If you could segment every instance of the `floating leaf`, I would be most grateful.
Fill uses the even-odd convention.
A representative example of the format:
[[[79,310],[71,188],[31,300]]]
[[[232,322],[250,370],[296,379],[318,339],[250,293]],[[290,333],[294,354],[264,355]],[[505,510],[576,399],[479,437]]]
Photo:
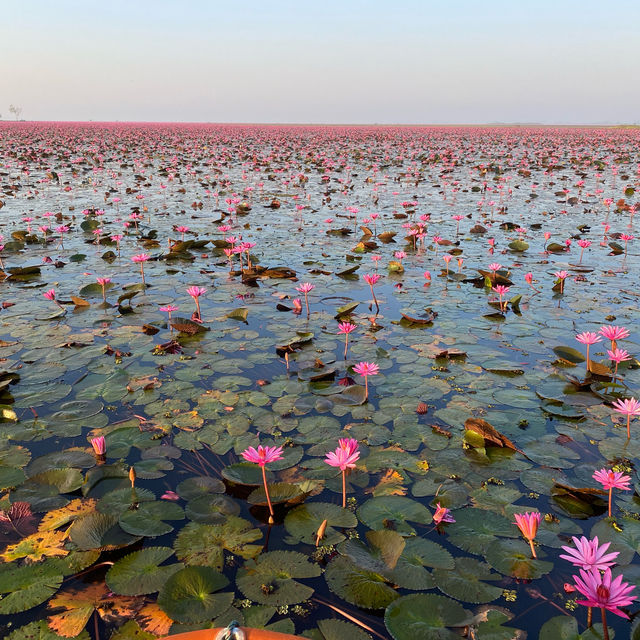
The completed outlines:
[[[530,580],[538,578],[550,572],[553,567],[553,563],[537,559],[532,559],[529,545],[521,540],[508,540],[498,539],[493,542],[486,551],[486,559],[491,566],[504,575],[524,580]]]
[[[173,554],[173,550],[166,547],[149,547],[125,556],[116,562],[108,571],[105,579],[108,587],[115,593],[132,596],[157,592],[172,574],[184,567],[178,562],[167,566],[158,566]]]
[[[136,603],[133,599],[111,594],[103,581],[85,585],[80,588],[71,588],[60,592],[50,600],[47,607],[49,611],[58,612],[49,614],[48,621],[49,627],[61,636],[68,637],[74,637],[81,633],[95,610],[101,617],[107,617],[112,622],[121,622],[132,617],[136,609]]]
[[[178,505],[174,503],[165,501],[159,502],[145,502],[138,505],[137,508],[125,512],[120,516],[119,523],[121,528],[126,532],[135,536],[149,536],[154,537],[166,534],[173,530],[173,526],[168,524],[166,521],[170,521],[181,520],[185,517],[183,509]]]
[[[248,312],[249,312],[248,308],[236,308],[224,315],[225,318],[237,320],[242,322],[247,323]]]
[[[38,620],[25,625],[14,630],[6,638],[6,640],[60,640],[61,636],[56,633],[49,628],[45,620]],[[85,631],[76,636],[80,640],[90,640],[89,634]]]
[[[344,540],[344,535],[337,529],[352,528],[357,525],[357,518],[353,513],[332,503],[310,502],[299,506],[290,511],[285,518],[284,524],[287,531],[291,536],[307,544],[315,545],[317,530],[326,519],[327,523],[324,533],[322,544],[327,545],[334,545]]]
[[[457,602],[447,597],[433,594],[410,594],[397,600],[387,607],[385,614],[385,625],[394,640],[414,640],[418,638],[422,640],[455,640],[461,636],[445,627],[462,626],[469,613]]]
[[[214,494],[224,493],[225,489],[224,483],[221,480],[207,476],[196,476],[187,479],[180,482],[176,488],[178,495],[185,500],[189,500],[207,495]]]
[[[190,523],[181,530],[175,540],[174,547],[177,557],[191,565],[206,565],[211,566],[221,571],[224,567],[224,550],[247,559],[256,557],[263,547],[251,543],[261,539],[263,534],[259,529],[253,528],[251,523],[244,519],[234,516],[227,516],[221,524],[204,524]]]
[[[55,564],[42,563],[38,564],[25,565],[18,567],[12,564],[0,565],[0,593],[2,597],[0,601],[0,614],[5,615],[23,612],[36,606],[45,601],[58,590],[63,580],[63,576]]]
[[[573,365],[585,362],[585,358],[580,352],[575,349],[571,347],[563,346],[559,346],[553,348],[554,353],[563,361],[569,364]]]
[[[329,563],[325,572],[325,578],[331,591],[351,604],[367,609],[383,609],[400,596],[388,583],[388,579],[379,573],[360,567],[346,557],[338,556]]]
[[[209,620],[230,606],[233,600],[233,593],[215,593],[229,584],[228,579],[221,573],[209,567],[200,566],[182,568],[172,575],[163,586],[158,596],[158,605],[172,620],[185,623],[197,623]]]
[[[323,636],[322,640],[352,640],[369,640],[370,636],[360,628],[353,624],[347,621],[338,619],[326,619],[317,621],[318,627]]]
[[[482,442],[482,446],[493,446],[504,447],[516,451],[519,449],[505,436],[500,433],[495,427],[483,419],[475,418],[468,418],[465,422],[465,428],[466,432],[470,432],[479,436]],[[465,438],[468,436],[465,433]]]
[[[413,522],[421,524],[428,524],[432,522],[432,516],[429,510],[418,502],[409,498],[400,496],[382,496],[367,501],[358,510],[358,518],[372,529],[390,529],[404,535],[412,535],[416,532],[409,522]]]
[[[1,556],[5,562],[11,562],[17,559],[22,558],[37,562],[46,557],[64,557],[69,553],[64,547],[66,540],[66,533],[57,531],[45,531],[32,534],[24,538],[20,542],[8,546]]]
[[[94,512],[96,507],[96,500],[92,499],[83,499],[79,498],[73,500],[68,504],[61,508],[50,511],[44,515],[39,525],[39,530],[46,531],[57,529],[87,514]]]
[[[501,580],[501,575],[492,572],[488,565],[472,558],[458,557],[455,561],[455,566],[454,570],[434,569],[433,576],[438,588],[445,594],[463,602],[482,603],[490,602],[498,598],[502,593],[502,588],[482,582],[485,580]]]
[[[305,494],[303,490],[298,485],[281,482],[278,482],[269,484],[269,495],[272,504],[281,504],[285,503],[289,505],[298,503],[304,500]],[[248,503],[254,505],[259,505],[264,506],[268,504],[264,487],[259,487],[250,493],[247,499]]]
[[[129,545],[139,538],[129,534],[121,529],[118,523],[118,517],[100,513],[90,513],[75,520],[68,531],[70,537],[80,550],[105,549],[111,549]]]
[[[221,473],[222,477],[229,482],[235,484],[251,486],[256,486],[261,485],[263,481],[261,469],[258,465],[247,462],[242,462],[230,465],[224,468]],[[270,471],[266,470],[267,479],[270,484],[273,481],[274,477]]]
[[[246,597],[256,602],[273,606],[279,606],[299,603],[309,598],[313,594],[313,589],[299,582],[294,578],[309,578],[319,576],[321,572],[318,566],[310,563],[305,555],[294,551],[272,551],[261,555],[255,560],[248,560],[238,572],[236,581],[238,587]]]

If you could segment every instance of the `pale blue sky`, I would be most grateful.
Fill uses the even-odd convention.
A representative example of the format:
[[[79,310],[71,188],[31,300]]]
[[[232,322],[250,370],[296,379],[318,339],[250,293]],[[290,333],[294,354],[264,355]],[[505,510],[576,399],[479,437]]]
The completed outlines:
[[[118,120],[227,122],[402,123],[480,123],[487,122],[610,123],[639,121],[640,4],[639,0],[527,0],[389,0],[271,0],[181,0],[0,0],[0,114],[7,119],[10,102],[22,106],[24,118],[42,120]]]

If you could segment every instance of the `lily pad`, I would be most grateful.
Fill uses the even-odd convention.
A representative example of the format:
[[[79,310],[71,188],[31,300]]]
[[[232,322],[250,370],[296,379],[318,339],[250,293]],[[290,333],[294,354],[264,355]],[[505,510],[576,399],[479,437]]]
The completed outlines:
[[[210,620],[230,606],[233,600],[233,593],[215,593],[228,585],[229,581],[223,574],[209,567],[201,566],[185,567],[173,574],[163,586],[158,596],[158,604],[165,613],[173,620],[183,623],[197,623]]]
[[[175,503],[164,501],[158,502],[146,502],[139,504],[136,508],[126,511],[120,516],[119,523],[120,527],[126,532],[135,536],[147,536],[154,537],[166,534],[173,530],[173,526],[168,524],[166,521],[170,521],[181,520],[185,517],[183,509]]]
[[[116,562],[108,571],[105,579],[108,586],[114,593],[125,595],[137,595],[153,593],[159,590],[173,573],[183,568],[183,564],[177,563],[162,567],[159,565],[173,555],[173,550],[166,547],[149,547],[125,556]]]
[[[415,529],[408,523],[428,524],[432,523],[432,516],[429,510],[422,504],[412,499],[400,496],[383,496],[368,500],[359,508],[357,513],[360,520],[372,529],[390,529],[404,535],[415,535]]]
[[[316,545],[316,535],[323,522],[327,520],[322,541],[322,545],[334,545],[344,540],[345,536],[339,529],[352,528],[357,525],[357,518],[353,513],[332,503],[310,502],[295,508],[287,514],[284,523],[287,532],[294,538],[308,544]]]
[[[418,637],[422,640],[455,640],[461,636],[446,627],[463,626],[465,619],[469,617],[465,609],[457,602],[447,597],[433,594],[410,594],[395,601],[385,610],[385,625],[394,640],[414,640]]]
[[[383,609],[400,596],[389,583],[389,579],[379,573],[358,566],[348,558],[340,556],[330,562],[325,572],[325,578],[331,591],[348,602],[362,608],[375,610]]]
[[[304,554],[292,551],[272,551],[261,555],[255,560],[248,560],[238,572],[236,581],[239,589],[246,597],[256,602],[273,606],[291,605],[302,602],[310,597],[313,592],[312,588],[297,581],[297,578],[310,578],[319,576],[321,572],[320,567],[309,562]]]
[[[253,543],[262,538],[262,532],[245,519],[234,516],[228,516],[221,524],[206,524],[190,523],[183,528],[176,538],[174,545],[177,557],[191,565],[209,565],[221,571],[224,567],[224,551],[247,559],[256,557],[261,551],[262,547]]]

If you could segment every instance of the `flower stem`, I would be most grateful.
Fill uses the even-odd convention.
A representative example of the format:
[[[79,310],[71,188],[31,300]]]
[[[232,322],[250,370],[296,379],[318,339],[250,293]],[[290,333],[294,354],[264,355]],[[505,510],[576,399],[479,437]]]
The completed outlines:
[[[305,302],[306,306],[307,318],[309,318],[310,314],[308,299],[308,293],[305,292]]]
[[[537,557],[533,541],[533,539],[530,539],[529,542],[532,555],[532,556],[535,560]]]
[[[604,640],[610,640],[610,638],[607,625],[606,616],[606,611],[604,607],[601,607],[601,611],[603,630],[603,636]]]
[[[270,515],[270,521],[273,521],[274,513],[269,494],[266,476],[266,471],[264,466],[261,466],[265,492],[268,504],[269,511]]]
[[[373,290],[373,285],[370,285],[373,300],[376,306],[377,313],[379,313],[379,305],[377,299]]]
[[[345,469],[343,470],[342,471],[342,488],[343,496],[342,507],[346,509],[346,469]]]
[[[368,399],[368,376],[364,376],[365,380],[365,403]]]
[[[627,439],[630,440],[630,420],[631,416],[629,413],[627,416]]]
[[[345,361],[347,357],[348,341],[348,334],[345,334],[345,341],[344,356]]]
[[[593,613],[593,609],[592,607],[588,607],[587,612],[587,628],[591,628],[592,627]]]
[[[609,487],[608,510],[608,517],[612,517],[612,491],[613,487]]]

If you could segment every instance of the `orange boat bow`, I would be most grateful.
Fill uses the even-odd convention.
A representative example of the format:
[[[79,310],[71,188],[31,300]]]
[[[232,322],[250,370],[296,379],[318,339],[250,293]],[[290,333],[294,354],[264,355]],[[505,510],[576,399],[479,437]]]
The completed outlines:
[[[299,640],[299,637],[288,634],[280,633],[267,630],[255,629],[245,627],[241,627],[245,634],[246,640]],[[217,634],[224,628],[214,628],[178,634],[176,635],[166,636],[166,640],[215,640]]]

